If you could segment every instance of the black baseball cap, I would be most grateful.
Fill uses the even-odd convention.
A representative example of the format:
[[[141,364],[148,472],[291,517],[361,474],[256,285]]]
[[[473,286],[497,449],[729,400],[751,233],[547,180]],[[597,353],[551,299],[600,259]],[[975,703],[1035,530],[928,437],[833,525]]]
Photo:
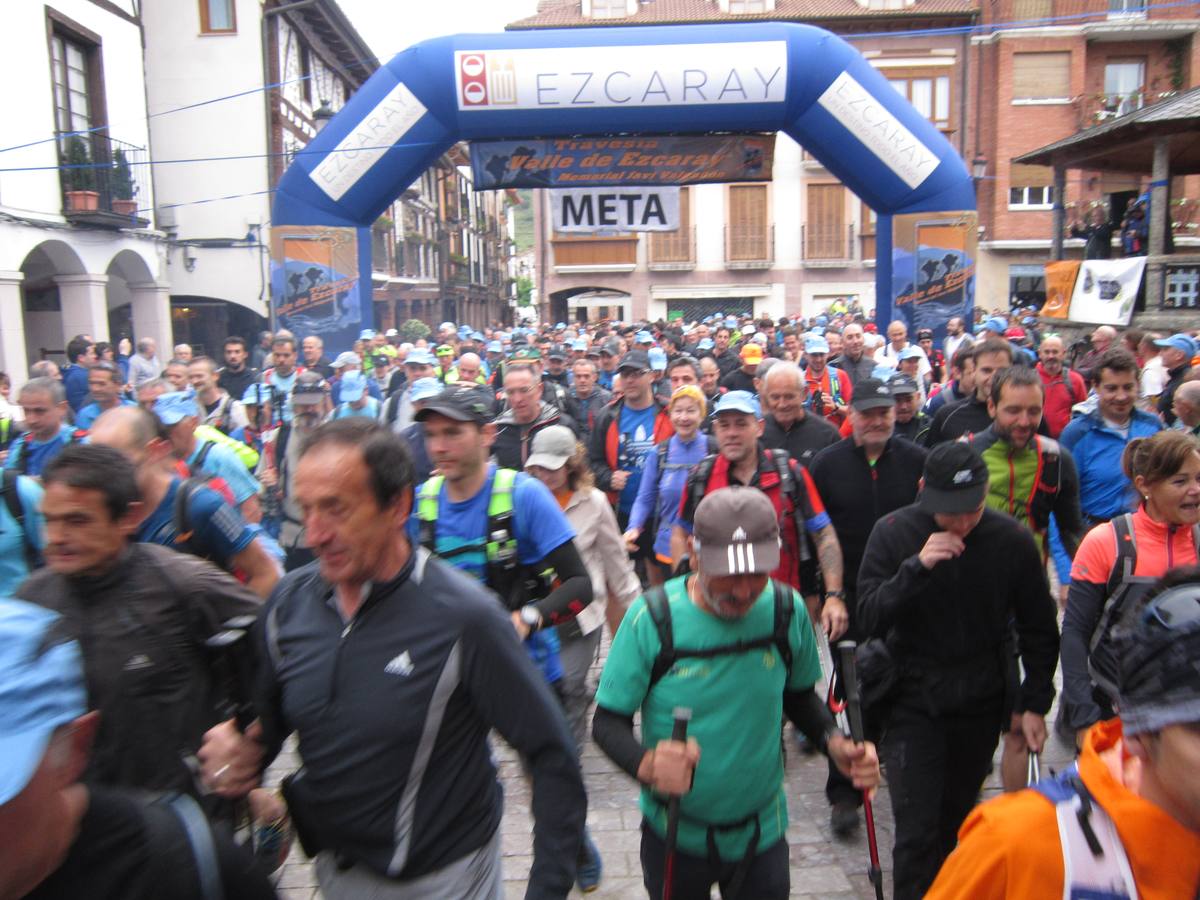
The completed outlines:
[[[918,391],[918,387],[917,383],[913,377],[905,373],[897,373],[889,378],[887,383],[893,396],[898,395],[916,394]]]
[[[961,514],[976,511],[983,502],[987,492],[989,476],[986,465],[979,454],[965,442],[955,441],[938,445],[932,449],[926,458],[923,475],[923,486],[918,499],[919,506],[927,513]]]
[[[569,354],[566,348],[561,344],[554,344],[549,349],[546,355],[546,358],[551,360],[555,359],[562,360],[566,360]]]
[[[618,365],[618,372],[625,369],[633,369],[641,371],[648,371],[651,367],[648,353],[644,350],[634,349],[627,352],[621,359]]]
[[[446,388],[436,396],[425,401],[425,406],[415,414],[414,420],[423,421],[432,415],[439,415],[461,422],[471,422],[482,425],[491,421],[495,415],[495,402],[489,390],[481,386],[466,384],[457,384]]]
[[[617,338],[611,338],[600,346],[599,353],[614,356],[620,353],[622,346],[621,341]]]
[[[894,407],[895,403],[893,392],[887,383],[875,378],[868,378],[860,381],[854,390],[851,402],[852,408],[859,411],[887,407]]]

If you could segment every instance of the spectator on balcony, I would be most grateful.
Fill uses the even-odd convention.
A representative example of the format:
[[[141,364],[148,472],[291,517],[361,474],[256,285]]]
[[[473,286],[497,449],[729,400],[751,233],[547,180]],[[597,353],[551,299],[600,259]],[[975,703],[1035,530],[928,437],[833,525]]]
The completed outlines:
[[[1132,204],[1121,226],[1121,236],[1122,256],[1127,257],[1147,256],[1148,248],[1148,220],[1146,214],[1146,205],[1141,199]]]
[[[1075,221],[1068,227],[1071,237],[1085,239],[1084,258],[1088,260],[1097,259],[1110,259],[1112,254],[1111,240],[1115,229],[1115,223],[1111,221],[1107,209],[1101,205],[1089,210],[1085,222]]]

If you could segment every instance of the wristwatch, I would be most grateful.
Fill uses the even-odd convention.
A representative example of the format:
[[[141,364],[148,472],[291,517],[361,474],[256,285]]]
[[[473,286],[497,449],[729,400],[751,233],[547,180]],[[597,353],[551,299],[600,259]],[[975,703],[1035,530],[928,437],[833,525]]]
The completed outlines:
[[[825,591],[825,598],[834,597],[844,601],[845,597],[845,591],[840,589],[838,590],[829,590]]]
[[[531,632],[537,631],[541,628],[543,619],[541,613],[535,605],[530,604],[522,607],[519,612],[521,622],[529,628]]]

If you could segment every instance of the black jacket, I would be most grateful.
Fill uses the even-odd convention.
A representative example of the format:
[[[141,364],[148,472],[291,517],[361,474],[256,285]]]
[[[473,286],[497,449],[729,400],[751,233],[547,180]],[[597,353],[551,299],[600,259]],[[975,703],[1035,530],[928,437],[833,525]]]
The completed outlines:
[[[62,576],[46,568],[36,572],[18,588],[15,596],[63,614],[68,632],[80,642],[91,709],[101,711],[99,729],[85,779],[109,786],[195,793],[195,784],[185,759],[199,749],[204,733],[219,721],[214,705],[221,692],[205,642],[231,617],[256,614],[261,604],[251,591],[211,563],[157,544],[131,543],[108,574],[92,578]]]
[[[741,390],[753,393],[757,393],[754,383],[754,378],[739,367],[723,377],[720,382],[720,386],[729,391]]]
[[[874,466],[868,464],[864,450],[849,436],[817,454],[810,467],[810,472],[837,534],[844,560],[844,586],[852,594],[856,590],[859,570],[868,539],[875,524],[883,516],[915,501],[927,451],[905,440],[892,437]]]
[[[840,436],[836,427],[823,417],[806,412],[803,419],[795,421],[789,428],[783,429],[771,414],[765,417],[762,443],[768,448],[786,450],[790,457],[808,467],[817,453],[839,442]]]
[[[1176,391],[1191,371],[1190,361],[1184,365],[1168,371],[1168,379],[1160,396],[1157,404],[1157,408],[1167,426],[1175,425],[1176,417],[1173,411],[1173,400]]]
[[[852,387],[857,387],[858,383],[864,379],[871,377],[876,365],[874,358],[864,352],[857,362],[851,360],[842,353],[828,360],[826,365],[845,371],[851,380]]]
[[[970,397],[943,405],[935,414],[925,438],[925,445],[931,448],[942,442],[955,440],[963,436],[981,433],[991,426],[992,419],[988,412],[987,403],[979,401],[973,393]]]
[[[292,816],[317,843],[386,876],[407,880],[440,869],[484,845],[500,825],[503,798],[487,737],[493,728],[527,760],[533,779],[534,857],[526,898],[565,898],[571,889],[586,811],[586,798],[573,741],[551,690],[530,661],[497,599],[474,579],[418,548],[392,582],[375,584],[353,618],[345,623],[316,562],[290,573],[279,582],[255,631],[260,654],[258,705],[269,752],[276,752],[289,732],[298,732],[303,767],[289,789]]]
[[[1013,708],[1046,715],[1052,703],[1059,642],[1055,604],[1050,594],[1039,551],[1030,532],[1010,517],[986,508],[978,525],[966,536],[963,554],[926,570],[917,556],[930,535],[940,529],[934,518],[914,504],[879,519],[868,539],[858,577],[857,625],[864,637],[885,638],[900,671],[899,701],[925,706],[933,714],[1000,712],[1012,659],[1011,632],[1014,618],[1024,676]]]
[[[525,462],[531,451],[531,446],[534,435],[541,430],[552,425],[564,425],[576,433],[577,429],[573,419],[555,406],[544,402],[533,422],[524,425],[516,423],[510,410],[506,410],[495,420],[496,436],[492,450],[494,458],[501,467],[523,471]]]

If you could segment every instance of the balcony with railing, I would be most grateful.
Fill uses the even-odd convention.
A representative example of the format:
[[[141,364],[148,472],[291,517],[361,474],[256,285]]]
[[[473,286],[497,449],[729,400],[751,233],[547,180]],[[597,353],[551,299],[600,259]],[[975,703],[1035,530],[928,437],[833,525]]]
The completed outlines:
[[[83,135],[65,135],[58,139],[60,178],[63,195],[63,216],[73,223],[105,228],[141,228],[149,225],[146,207],[150,205],[149,178],[149,152],[144,148],[94,133]]]
[[[695,226],[688,228],[681,228],[674,232],[653,232],[649,234],[649,252],[647,265],[650,270],[662,271],[679,270],[693,270],[696,264]]]
[[[726,269],[763,269],[771,267],[774,263],[774,226],[767,227],[749,226],[728,226],[724,229],[725,239],[725,253]]]
[[[827,224],[809,222],[802,226],[802,256],[805,267],[842,267],[852,264],[855,260],[855,229],[853,225]]]

